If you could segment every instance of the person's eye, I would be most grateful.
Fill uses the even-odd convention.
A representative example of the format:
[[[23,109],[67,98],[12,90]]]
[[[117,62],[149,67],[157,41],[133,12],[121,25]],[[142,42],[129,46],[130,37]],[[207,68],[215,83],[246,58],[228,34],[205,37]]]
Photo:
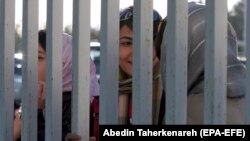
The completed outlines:
[[[122,41],[121,40],[120,45],[126,47],[132,46],[132,42],[130,41]]]
[[[38,60],[40,60],[44,58],[43,56],[38,56]]]

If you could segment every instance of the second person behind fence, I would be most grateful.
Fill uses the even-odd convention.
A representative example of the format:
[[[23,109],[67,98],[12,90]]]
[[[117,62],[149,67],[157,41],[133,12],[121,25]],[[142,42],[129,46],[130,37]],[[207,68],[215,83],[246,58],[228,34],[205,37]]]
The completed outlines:
[[[62,36],[63,40],[62,57],[63,69],[62,76],[63,84],[62,89],[63,87],[62,104],[62,140],[64,141],[67,133],[71,132],[71,113],[72,85],[72,38],[71,36],[67,34],[63,34]],[[38,79],[39,83],[38,96],[38,109],[39,107],[38,114],[38,141],[44,141],[45,139],[45,120],[44,116],[45,104],[45,92],[46,64],[47,59],[46,50],[46,31],[44,30],[40,30],[39,32],[39,36],[38,59]],[[90,65],[90,90],[89,94],[91,99],[91,104],[95,101],[94,97],[99,96],[99,84],[97,79],[96,76],[95,64],[93,63],[91,59],[90,60],[90,64],[86,64],[86,65]],[[20,132],[21,130],[16,128],[20,128],[20,119],[17,115],[16,121],[14,126],[15,132],[15,139],[17,139],[19,135],[20,137]],[[92,115],[90,115],[90,119],[92,119]]]

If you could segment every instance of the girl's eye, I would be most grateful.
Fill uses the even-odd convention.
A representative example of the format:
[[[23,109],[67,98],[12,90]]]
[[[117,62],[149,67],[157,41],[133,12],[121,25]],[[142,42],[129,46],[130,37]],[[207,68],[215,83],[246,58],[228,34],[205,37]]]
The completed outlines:
[[[120,46],[127,47],[132,46],[132,42],[130,41],[121,41],[120,44]]]
[[[38,60],[40,60],[44,58],[45,57],[39,56],[38,55]]]

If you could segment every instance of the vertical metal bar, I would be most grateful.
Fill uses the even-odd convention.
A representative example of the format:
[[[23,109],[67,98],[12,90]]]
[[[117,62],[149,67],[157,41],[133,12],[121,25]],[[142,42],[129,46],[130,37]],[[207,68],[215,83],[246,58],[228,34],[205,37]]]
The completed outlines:
[[[100,81],[100,117],[100,124],[118,124],[118,65],[119,57],[118,55],[119,47],[119,2],[118,0],[103,0],[101,4],[101,57],[100,59],[102,60],[100,66],[101,64]]]
[[[243,36],[243,44],[246,48],[246,37],[247,31],[246,33],[247,25],[246,26],[247,18],[247,0],[242,0],[242,2],[244,6],[243,9],[244,7],[243,14],[243,18],[244,16],[243,21],[243,29],[244,29],[242,34]],[[246,55],[246,51],[245,51],[243,55]]]
[[[168,20],[167,29],[164,34],[167,36],[166,41],[163,42],[164,52],[166,55],[162,56],[166,64],[163,69],[166,70],[165,74],[166,74],[165,78],[166,82],[165,86],[166,94],[166,118],[165,120],[166,124],[186,124],[186,120],[187,94],[187,50],[188,50],[187,46],[188,32],[187,28],[188,26],[188,6],[187,1],[183,1],[169,0],[168,3]]]
[[[153,62],[152,64],[153,56],[152,50],[153,46],[153,11],[153,0],[135,0],[134,3],[134,11],[133,30],[134,28],[133,37],[133,88],[132,103],[133,101],[132,108],[132,124],[152,124],[152,109],[149,107],[152,107],[152,80]]]
[[[14,81],[13,83],[14,77],[14,54],[15,40],[14,36],[15,30],[14,32],[15,26],[15,0],[0,0],[0,54],[0,104],[1,102],[0,111],[0,140],[3,141],[12,141],[13,139],[13,127],[14,99]]]
[[[73,93],[72,98],[73,96],[72,107],[72,132],[78,134],[82,136],[82,140],[89,140],[89,106],[90,102],[89,91],[89,77],[90,67],[89,62],[90,56],[89,58],[90,49],[89,45],[90,39],[90,0],[74,0],[73,3],[73,40]]]
[[[206,124],[225,124],[226,104],[226,89],[227,73],[226,69],[227,59],[227,6],[227,0],[210,0],[206,2],[206,38],[205,61],[205,89],[204,122]]]
[[[36,0],[24,0],[23,3],[23,38],[23,45],[24,53],[23,51],[24,56],[23,63],[23,74],[22,78],[23,82],[22,87],[22,106],[23,112],[22,117],[23,121],[22,128],[22,140],[29,141],[36,141],[37,139],[37,85],[38,87],[37,78],[38,46],[38,1]]]
[[[62,134],[61,136],[62,130],[62,43],[63,19],[62,15],[63,11],[63,1],[61,0],[53,0],[47,2],[47,30],[46,57],[47,60],[46,65],[46,106],[45,111],[46,125],[45,123],[46,131],[46,141],[57,141],[62,140]]]
[[[245,32],[246,37],[245,39],[247,52],[246,50],[247,62],[246,64],[247,68],[250,68],[250,2],[246,0],[245,3],[246,1],[245,9],[246,7],[246,14],[245,12],[246,16],[244,17],[246,17],[245,21],[246,26],[244,27],[246,27]],[[247,69],[247,73],[246,88],[247,88],[246,95],[246,114],[247,124],[250,124],[250,109],[249,111],[250,105],[250,89],[248,85],[250,84],[250,69]]]

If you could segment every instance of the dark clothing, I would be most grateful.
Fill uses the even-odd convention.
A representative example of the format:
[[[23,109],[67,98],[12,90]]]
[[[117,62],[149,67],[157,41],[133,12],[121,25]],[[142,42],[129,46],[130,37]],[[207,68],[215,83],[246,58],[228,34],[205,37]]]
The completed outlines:
[[[64,141],[67,134],[71,132],[71,92],[65,92],[63,93],[62,112],[62,141]],[[90,136],[95,136],[98,141],[99,125],[99,97],[95,97],[91,104],[90,109]],[[45,121],[42,109],[38,109],[38,129],[38,133],[37,138],[38,136],[38,141],[45,141]],[[17,140],[17,141],[21,141],[21,138]]]
[[[63,95],[63,99],[62,116],[62,141],[64,141],[67,134],[71,132],[71,92],[64,92]],[[38,109],[38,127],[38,141],[45,141],[45,121],[42,109]],[[21,138],[17,140],[17,141],[21,141]]]
[[[43,110],[42,109],[38,109],[38,122],[37,120],[38,124],[38,139],[36,140],[41,141],[45,141],[45,122],[43,114]]]
[[[71,103],[71,92],[67,92],[63,93],[63,100],[62,115],[62,140],[64,141],[67,134],[71,132],[71,106],[72,108]]]
[[[62,114],[62,141],[64,141],[67,134],[71,132],[71,92],[65,92],[63,93]],[[38,141],[45,141],[45,122],[43,114],[43,111],[39,109],[38,112]]]

